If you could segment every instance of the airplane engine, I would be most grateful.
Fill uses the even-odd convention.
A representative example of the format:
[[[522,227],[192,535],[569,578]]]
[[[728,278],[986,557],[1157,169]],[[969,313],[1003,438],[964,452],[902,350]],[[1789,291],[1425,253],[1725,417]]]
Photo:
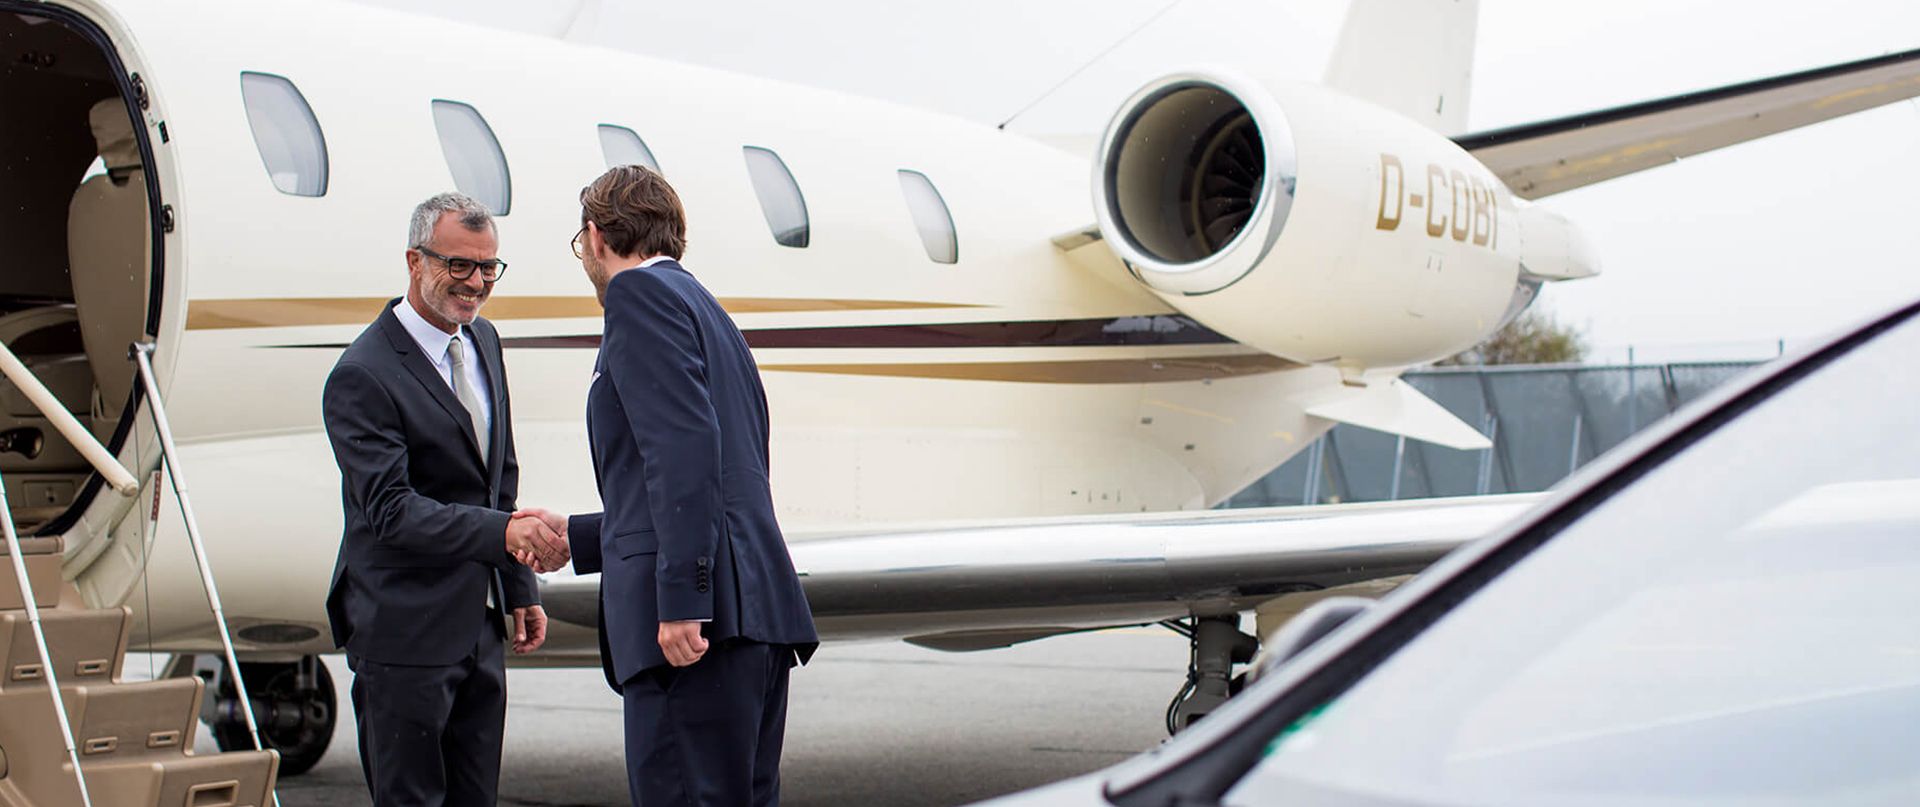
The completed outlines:
[[[1121,107],[1103,136],[1095,161],[1095,203],[1100,230],[1135,278],[1176,308],[1235,340],[1302,363],[1329,363],[1352,369],[1409,365],[1445,357],[1477,343],[1530,302],[1541,278],[1522,273],[1522,207],[1485,167],[1448,139],[1394,113],[1311,84],[1264,86],[1224,71],[1171,75],[1144,86]],[[1558,223],[1558,217],[1535,208],[1524,211],[1532,218]],[[1563,229],[1557,250],[1564,265],[1567,237]]]

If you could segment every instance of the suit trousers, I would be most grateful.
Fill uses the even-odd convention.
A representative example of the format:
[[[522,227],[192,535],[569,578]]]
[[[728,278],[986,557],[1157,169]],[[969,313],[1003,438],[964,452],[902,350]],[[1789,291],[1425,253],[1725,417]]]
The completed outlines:
[[[505,651],[499,621],[490,609],[470,654],[455,665],[423,666],[384,664],[348,656],[354,676],[351,694],[357,720],[361,762],[374,807],[493,807],[497,799],[506,706]]]
[[[795,656],[791,647],[744,641],[714,645],[698,662],[683,668],[661,665],[640,671],[622,684],[630,794],[635,807],[736,807],[740,805],[772,807],[779,802],[779,768],[786,718],[788,683]]]

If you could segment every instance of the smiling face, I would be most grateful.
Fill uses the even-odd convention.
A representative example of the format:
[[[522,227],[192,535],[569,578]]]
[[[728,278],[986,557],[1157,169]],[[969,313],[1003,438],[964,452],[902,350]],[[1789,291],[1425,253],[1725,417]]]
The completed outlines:
[[[409,268],[408,301],[428,322],[449,333],[456,332],[460,326],[470,324],[478,315],[494,284],[485,281],[479,270],[462,279],[452,277],[445,262],[416,250],[406,252]],[[476,232],[461,225],[459,213],[442,213],[433,230],[433,236],[426,248],[447,257],[483,261],[497,258],[498,240],[493,227],[487,226]]]

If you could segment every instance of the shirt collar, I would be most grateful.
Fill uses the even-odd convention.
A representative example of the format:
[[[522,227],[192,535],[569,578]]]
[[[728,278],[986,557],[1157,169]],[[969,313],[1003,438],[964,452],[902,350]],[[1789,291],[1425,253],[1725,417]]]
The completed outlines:
[[[666,255],[657,255],[638,264],[636,268],[645,268],[660,263],[675,260],[671,257]]]
[[[433,364],[437,366],[445,363],[450,342],[455,338],[455,334],[448,334],[429,323],[417,312],[409,301],[403,297],[393,308],[396,317]]]

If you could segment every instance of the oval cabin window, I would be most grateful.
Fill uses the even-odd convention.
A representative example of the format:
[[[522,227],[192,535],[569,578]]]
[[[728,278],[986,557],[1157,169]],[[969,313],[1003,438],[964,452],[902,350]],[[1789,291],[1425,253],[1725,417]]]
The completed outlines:
[[[957,233],[949,210],[941,195],[926,176],[916,171],[902,169],[898,174],[907,205],[929,258],[937,263],[952,264],[957,263]]]
[[[769,149],[748,146],[743,149],[748,170],[757,196],[768,224],[777,243],[785,246],[799,248],[807,247],[810,241],[810,226],[807,208],[801,191],[791,173],[779,156]]]
[[[511,202],[511,179],[505,155],[492,129],[478,111],[468,104],[436,99],[432,104],[433,117],[446,160],[456,188],[486,205],[495,215],[504,216],[509,213]]]
[[[242,97],[255,143],[269,177],[276,188],[285,194],[312,197],[323,196],[327,189],[329,172],[328,155],[322,130],[309,104],[295,85],[283,76],[244,71],[241,75]]]
[[[623,165],[642,165],[657,173],[662,173],[654,155],[637,133],[625,127],[601,123],[598,128],[601,145],[608,169]]]

